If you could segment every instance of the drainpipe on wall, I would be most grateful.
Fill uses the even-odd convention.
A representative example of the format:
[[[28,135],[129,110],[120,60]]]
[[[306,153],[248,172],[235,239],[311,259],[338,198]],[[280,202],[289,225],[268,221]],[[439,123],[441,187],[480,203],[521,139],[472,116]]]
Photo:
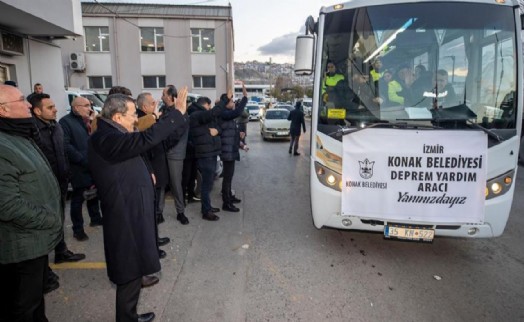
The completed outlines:
[[[27,42],[27,58],[29,75],[30,89],[31,91],[29,92],[32,92],[32,87],[33,81],[32,76],[31,59],[30,42],[29,44],[30,40],[29,37],[26,38]],[[20,87],[20,84],[19,85]]]
[[[117,26],[116,19],[116,15],[113,15],[113,21],[114,35],[113,40],[114,38],[114,42],[115,62],[115,71],[116,75],[115,76],[116,84],[119,85],[120,85],[119,65],[119,58],[117,41],[118,37]]]

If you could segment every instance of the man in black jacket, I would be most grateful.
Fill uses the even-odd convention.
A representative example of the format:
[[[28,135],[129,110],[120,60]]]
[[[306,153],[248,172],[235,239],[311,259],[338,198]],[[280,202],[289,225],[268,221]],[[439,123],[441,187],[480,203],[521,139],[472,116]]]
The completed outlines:
[[[167,110],[154,125],[142,132],[135,132],[134,127],[137,119],[136,107],[132,98],[122,94],[109,95],[103,106],[97,130],[90,138],[88,152],[89,166],[101,197],[101,206],[104,213],[104,247],[109,279],[117,285],[116,308],[116,321],[152,321],[155,316],[153,312],[138,315],[136,309],[140,293],[142,276],[160,271],[159,256],[155,232],[154,201],[155,194],[154,190],[155,178],[153,171],[147,166],[143,154],[161,142],[180,127],[186,126],[185,121],[187,88],[183,88],[179,93],[175,109]]]
[[[48,161],[60,187],[62,208],[65,209],[65,204],[68,186],[69,172],[69,165],[65,154],[64,143],[64,136],[62,128],[56,121],[57,110],[49,95],[43,94],[35,94],[31,96],[32,111],[36,125],[39,131],[39,140],[36,142]],[[79,253],[75,254],[68,249],[64,239],[62,226],[62,237],[59,243],[55,247],[55,263],[74,262],[85,259],[85,254]],[[49,267],[48,276],[48,280],[44,290],[46,293],[55,289],[59,286],[58,277]]]
[[[294,110],[290,112],[287,119],[291,121],[290,130],[291,139],[289,149],[289,153],[291,154],[293,148],[293,156],[301,155],[298,151],[298,146],[301,133],[300,132],[302,126],[304,134],[306,131],[305,121],[304,118],[304,114],[302,111],[302,105],[300,101],[297,101]]]
[[[71,183],[73,190],[70,208],[71,219],[73,226],[74,237],[80,241],[86,241],[88,237],[84,230],[83,225],[82,205],[86,196],[83,194],[87,191],[92,191],[94,187],[92,178],[88,168],[87,153],[87,144],[89,136],[91,133],[90,116],[93,112],[89,100],[82,97],[76,97],[71,104],[71,112],[67,115],[61,118],[59,122],[64,130],[65,149],[70,163],[72,172]],[[102,225],[102,218],[99,207],[99,199],[96,195],[87,200],[87,207],[89,215],[91,219],[90,226],[98,226]]]
[[[219,134],[218,126],[216,122],[216,114],[220,112],[220,109],[211,109],[211,100],[206,97],[199,97],[196,103],[193,104],[195,111],[190,114],[189,121],[189,128],[191,140],[194,147],[195,156],[202,177],[201,196],[201,210],[204,220],[215,221],[220,219],[213,213],[220,210],[211,206],[210,193],[213,187],[215,173],[217,161],[217,157],[221,151],[221,142]]]
[[[237,105],[233,100],[232,93],[222,94],[221,99],[221,103],[223,107],[219,115],[219,123],[221,130],[221,145],[222,149],[220,157],[223,163],[222,199],[223,203],[222,209],[225,211],[235,212],[239,212],[239,208],[235,207],[233,203],[239,203],[241,200],[232,195],[232,181],[235,169],[235,162],[240,160],[239,150],[240,142],[240,132],[234,119],[241,115],[244,110],[247,103],[247,92],[243,82],[242,84],[243,92],[243,97]]]

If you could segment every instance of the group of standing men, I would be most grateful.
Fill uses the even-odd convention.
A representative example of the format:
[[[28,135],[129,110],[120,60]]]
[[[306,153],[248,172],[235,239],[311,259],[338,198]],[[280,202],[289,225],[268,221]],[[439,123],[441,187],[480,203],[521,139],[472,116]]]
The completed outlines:
[[[79,242],[89,239],[83,228],[82,203],[86,200],[92,226],[103,226],[104,246],[109,279],[117,285],[116,321],[153,321],[154,312],[138,315],[136,311],[140,290],[144,286],[144,277],[160,271],[160,258],[165,256],[158,247],[167,240],[158,237],[157,223],[162,220],[165,186],[169,184],[174,196],[178,220],[183,224],[190,223],[184,212],[185,201],[195,201],[193,169],[186,170],[184,163],[197,166],[202,176],[201,194],[203,219],[213,221],[220,219],[215,213],[221,210],[212,206],[210,198],[218,155],[224,163],[222,189],[223,211],[239,212],[233,204],[241,201],[231,191],[235,160],[239,160],[240,139],[246,135],[239,132],[235,119],[242,113],[247,102],[247,94],[244,87],[244,96],[238,103],[234,102],[231,92],[222,95],[213,109],[209,98],[201,97],[186,110],[187,87],[177,92],[175,86],[168,86],[163,93],[164,106],[160,112],[155,112],[156,103],[149,93],[140,94],[137,101],[139,110],[130,95],[118,94],[109,95],[99,116],[94,118],[90,102],[81,96],[71,103],[71,112],[56,123],[56,108],[49,95],[43,94],[42,85],[36,84],[34,93],[29,96],[30,104],[16,87],[0,84],[0,230],[0,273],[2,285],[0,289],[0,321],[46,321],[43,295],[52,278],[48,263],[48,254],[55,249],[55,263],[83,260],[86,256],[69,251],[64,241],[63,229],[65,201],[68,185],[72,184],[71,216],[74,236]],[[159,171],[164,165],[166,172]]]

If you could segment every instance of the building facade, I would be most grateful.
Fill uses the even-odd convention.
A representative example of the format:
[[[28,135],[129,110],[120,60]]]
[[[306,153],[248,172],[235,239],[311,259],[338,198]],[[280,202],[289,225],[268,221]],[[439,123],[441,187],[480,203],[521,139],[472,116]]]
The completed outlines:
[[[172,84],[179,88],[187,85],[190,92],[208,96],[213,100],[228,89],[233,87],[233,53],[234,45],[232,11],[231,6],[207,6],[99,3],[83,2],[82,7],[83,37],[61,41],[62,55],[66,85],[77,88],[104,91],[116,85],[128,87],[136,97],[140,92],[150,92],[159,99],[164,86]]]
[[[67,37],[79,37],[83,32],[82,28],[81,7],[80,0],[53,0],[51,5],[46,1],[1,0],[0,5],[0,83],[10,80],[17,82],[19,89],[26,95],[32,93],[34,83],[42,83],[45,92],[51,95],[59,111],[59,117],[65,114],[67,99],[64,89],[65,80],[63,71],[62,56],[58,41]]]

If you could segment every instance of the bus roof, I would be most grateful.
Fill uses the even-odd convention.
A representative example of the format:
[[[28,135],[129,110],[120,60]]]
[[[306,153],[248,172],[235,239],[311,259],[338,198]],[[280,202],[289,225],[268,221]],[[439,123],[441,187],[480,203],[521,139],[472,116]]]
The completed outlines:
[[[341,10],[353,8],[357,8],[369,6],[388,5],[396,4],[417,3],[425,3],[423,2],[431,3],[440,2],[442,1],[430,0],[399,0],[392,3],[391,0],[350,0],[352,1],[342,2],[336,5],[327,6],[320,9],[320,14],[326,13],[330,13]],[[450,2],[477,3],[481,3],[494,5],[513,6],[519,6],[518,0],[507,0],[503,3],[499,3],[492,0],[448,0],[444,2]],[[343,8],[335,9],[335,6],[340,6],[341,4]]]

